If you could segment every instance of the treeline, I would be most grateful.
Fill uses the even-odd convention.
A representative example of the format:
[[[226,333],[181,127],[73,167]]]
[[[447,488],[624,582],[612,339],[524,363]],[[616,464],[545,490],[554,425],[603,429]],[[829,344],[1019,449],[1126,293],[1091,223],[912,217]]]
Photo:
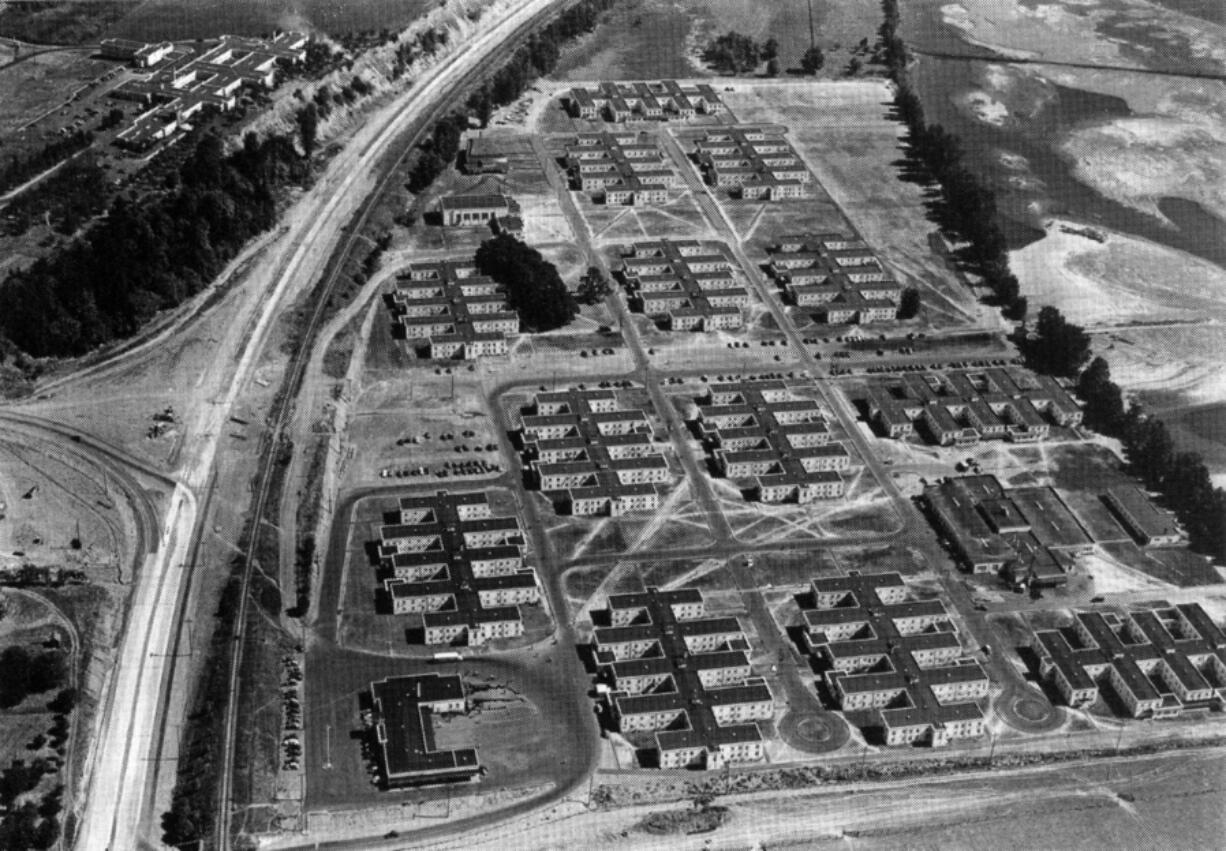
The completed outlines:
[[[1161,494],[1187,531],[1192,548],[1226,562],[1226,491],[1213,486],[1208,470],[1199,453],[1177,451],[1166,424],[1147,414],[1139,404],[1127,405],[1121,388],[1113,382],[1107,362],[1099,356],[1091,360],[1090,336],[1079,326],[1066,320],[1055,307],[1046,306],[1040,310],[1033,335],[1019,337],[1018,343],[1033,370],[1077,379],[1077,393],[1085,404],[1085,422],[1090,428],[1120,440],[1130,469],[1148,488]]]
[[[507,304],[518,312],[522,324],[532,331],[546,331],[566,325],[579,311],[578,305],[565,286],[555,266],[534,249],[510,235],[502,234],[482,243],[473,259],[479,272],[492,278],[507,287]]]
[[[241,149],[226,157],[220,137],[204,134],[178,171],[176,185],[167,193],[137,202],[120,196],[111,206],[107,214],[63,250],[9,276],[0,286],[0,299],[6,306],[0,314],[0,332],[26,353],[36,356],[78,356],[101,344],[132,335],[160,310],[176,306],[203,289],[250,238],[275,225],[277,211],[276,190],[308,175],[308,166],[288,137],[277,135],[261,141],[249,133]]]
[[[87,130],[79,130],[68,136],[48,143],[31,156],[21,160],[15,153],[11,155],[8,162],[0,171],[0,194],[22,184],[60,162],[65,158],[89,147],[94,142],[94,134]]]
[[[994,195],[962,162],[963,152],[957,138],[938,125],[927,123],[919,96],[912,89],[907,75],[908,51],[898,32],[899,18],[898,0],[882,0],[885,16],[880,32],[883,45],[882,54],[896,88],[895,105],[908,130],[912,151],[941,187],[943,198],[943,223],[969,244],[965,256],[993,294],[993,301],[1000,306],[1005,317],[1017,321],[1025,319],[1028,306],[1026,298],[1020,295],[1020,284],[1009,268],[1007,242],[999,224]]]
[[[464,110],[454,112],[439,121],[424,142],[410,173],[407,188],[416,194],[428,187],[455,158],[459,151],[460,135],[467,127],[469,116],[474,116],[483,128],[487,126],[494,109],[516,101],[536,79],[551,72],[559,62],[561,46],[568,41],[595,28],[600,14],[613,6],[614,0],[584,0],[565,11],[539,32],[533,35],[468,98]]]

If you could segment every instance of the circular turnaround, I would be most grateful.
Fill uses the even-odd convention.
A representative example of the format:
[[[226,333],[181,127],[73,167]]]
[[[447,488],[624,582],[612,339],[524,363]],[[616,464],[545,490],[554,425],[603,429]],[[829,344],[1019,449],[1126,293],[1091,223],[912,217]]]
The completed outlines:
[[[845,723],[837,715],[830,713],[801,713],[789,712],[780,722],[779,733],[784,742],[797,749],[813,753],[825,753],[841,747],[848,737],[848,731]]]
[[[1027,696],[1016,699],[1013,706],[1014,711],[1019,718],[1032,723],[1038,723],[1046,720],[1051,713],[1050,707],[1043,701],[1037,698]]]

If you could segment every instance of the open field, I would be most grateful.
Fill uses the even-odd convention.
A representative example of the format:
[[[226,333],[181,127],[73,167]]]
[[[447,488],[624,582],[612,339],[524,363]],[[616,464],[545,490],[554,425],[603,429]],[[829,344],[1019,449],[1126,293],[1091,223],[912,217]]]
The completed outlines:
[[[1055,305],[1069,320],[1088,327],[1123,327],[1126,334],[1128,324],[1226,319],[1226,268],[1160,244],[1097,227],[1087,230],[1073,223],[1056,220],[1051,223],[1044,238],[1012,253],[1011,265],[1022,285],[1022,291],[1033,303]],[[1082,234],[1089,232],[1100,238],[1096,239]],[[1186,354],[1194,357],[1195,349]]]
[[[471,372],[459,362],[450,365],[382,371],[383,379],[368,375],[368,383],[354,394],[352,419],[345,439],[352,448],[346,479],[353,486],[377,483],[386,471],[426,471],[407,480],[412,484],[437,483],[440,488],[455,477],[487,477],[509,469],[500,451],[497,434],[485,406],[486,368],[483,363]]]
[[[50,114],[58,106],[67,102],[75,93],[89,89],[90,84],[113,71],[123,75],[122,66],[113,60],[95,59],[87,52],[55,52],[35,56],[18,64],[0,70],[0,136],[7,146],[23,137],[12,138],[12,134],[45,115],[49,118],[36,128],[45,136],[55,138],[47,132],[58,126]]]

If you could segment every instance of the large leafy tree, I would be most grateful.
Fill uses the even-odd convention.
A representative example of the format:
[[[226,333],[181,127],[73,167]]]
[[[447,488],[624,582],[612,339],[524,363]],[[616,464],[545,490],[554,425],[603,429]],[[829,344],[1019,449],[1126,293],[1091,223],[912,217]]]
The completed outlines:
[[[568,323],[578,312],[578,306],[561,279],[555,266],[547,261],[539,252],[510,235],[503,234],[483,242],[475,254],[475,263],[480,272],[491,277],[506,287],[508,304],[519,313],[522,324],[532,330],[543,331],[560,327]]]

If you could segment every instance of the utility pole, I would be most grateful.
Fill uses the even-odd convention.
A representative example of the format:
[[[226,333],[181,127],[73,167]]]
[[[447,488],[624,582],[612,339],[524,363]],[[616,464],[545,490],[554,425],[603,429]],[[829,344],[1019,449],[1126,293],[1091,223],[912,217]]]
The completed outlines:
[[[808,15],[810,34],[810,46],[811,48],[815,46],[815,30],[813,17],[812,0],[808,0]]]

